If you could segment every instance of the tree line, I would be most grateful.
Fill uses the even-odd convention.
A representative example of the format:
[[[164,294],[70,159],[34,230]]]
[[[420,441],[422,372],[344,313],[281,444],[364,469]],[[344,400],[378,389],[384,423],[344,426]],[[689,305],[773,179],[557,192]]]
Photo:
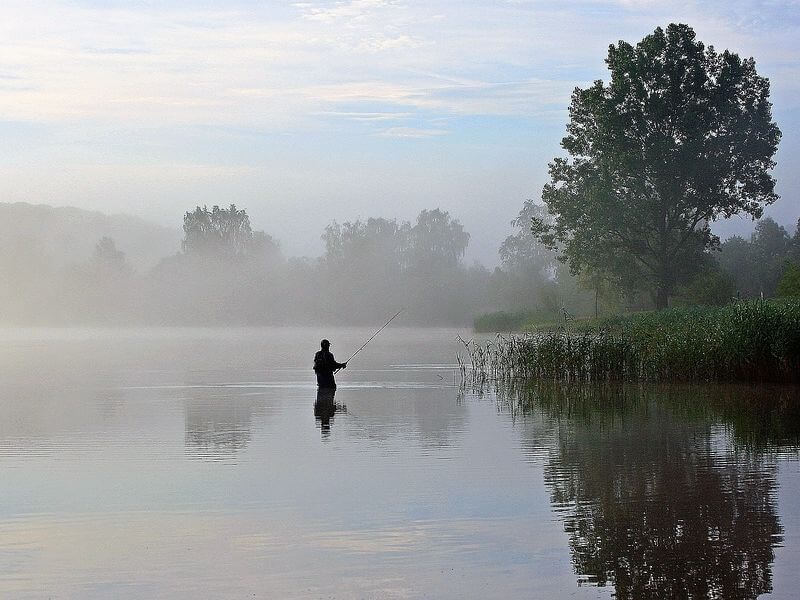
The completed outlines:
[[[10,281],[17,303],[8,303],[3,320],[22,323],[83,323],[179,325],[314,323],[373,324],[400,307],[406,307],[410,323],[451,325],[469,323],[475,313],[488,308],[488,270],[480,266],[466,267],[463,259],[470,237],[459,221],[440,209],[423,210],[413,222],[376,218],[329,224],[322,234],[325,249],[322,257],[285,257],[278,242],[267,233],[253,229],[246,211],[234,206],[198,207],[184,214],[181,249],[144,272],[135,270],[111,237],[100,238],[89,260],[59,270],[18,268]]]
[[[286,257],[274,237],[252,228],[246,211],[237,207],[199,207],[185,214],[180,249],[145,271],[135,269],[111,237],[100,238],[88,260],[59,268],[42,263],[26,268],[13,253],[0,255],[0,267],[6,280],[3,321],[24,324],[117,324],[188,325],[314,323],[367,324],[377,322],[395,307],[407,307],[410,323],[434,325],[466,325],[478,314],[499,310],[518,312],[524,319],[550,323],[564,318],[605,314],[652,307],[647,296],[630,295],[591,273],[572,274],[557,252],[543,244],[529,230],[533,219],[552,220],[545,206],[527,200],[511,224],[513,231],[499,246],[500,265],[491,271],[480,265],[465,265],[463,259],[470,237],[459,221],[440,209],[422,211],[414,222],[377,218],[329,224],[322,234],[324,253],[318,258]],[[791,234],[769,217],[758,221],[750,238],[733,236],[702,256],[694,277],[674,291],[673,304],[724,304],[732,299],[800,295],[800,230]],[[509,329],[517,323],[498,326]]]

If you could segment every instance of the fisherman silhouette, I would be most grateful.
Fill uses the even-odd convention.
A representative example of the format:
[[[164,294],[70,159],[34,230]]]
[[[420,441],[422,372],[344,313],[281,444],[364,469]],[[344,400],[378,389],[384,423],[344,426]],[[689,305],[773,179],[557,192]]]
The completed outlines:
[[[314,370],[316,374],[318,387],[323,388],[336,389],[336,384],[334,376],[334,372],[339,369],[347,368],[347,363],[338,363],[329,349],[331,344],[326,338],[321,341],[321,350],[316,353],[314,359]]]

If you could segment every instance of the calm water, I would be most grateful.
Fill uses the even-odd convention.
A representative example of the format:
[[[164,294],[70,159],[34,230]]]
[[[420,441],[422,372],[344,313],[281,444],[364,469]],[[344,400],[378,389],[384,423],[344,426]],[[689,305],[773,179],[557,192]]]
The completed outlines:
[[[335,398],[318,398],[310,365],[320,337],[328,336],[340,361],[369,335],[369,330],[282,329],[234,330],[2,330],[0,353],[0,598],[546,598],[649,597],[796,598],[800,575],[800,466],[796,449],[800,438],[800,394],[788,388],[695,388],[463,387],[455,376],[456,330],[388,329],[341,375]]]

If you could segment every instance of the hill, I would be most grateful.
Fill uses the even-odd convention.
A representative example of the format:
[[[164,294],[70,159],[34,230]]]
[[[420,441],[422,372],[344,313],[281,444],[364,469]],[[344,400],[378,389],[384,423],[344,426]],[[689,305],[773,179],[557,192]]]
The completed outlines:
[[[15,203],[0,203],[0,253],[6,260],[14,256],[25,257],[36,256],[55,267],[86,261],[100,238],[106,236],[113,238],[118,249],[124,252],[131,265],[138,270],[145,270],[156,264],[161,258],[176,253],[180,248],[181,232],[177,229],[164,227],[137,217],[122,214],[112,215],[70,207],[55,207],[46,205],[19,202]]]

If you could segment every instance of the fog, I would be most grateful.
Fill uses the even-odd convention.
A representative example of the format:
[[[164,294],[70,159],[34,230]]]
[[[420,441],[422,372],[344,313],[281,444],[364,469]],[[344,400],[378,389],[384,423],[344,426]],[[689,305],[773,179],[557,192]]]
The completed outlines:
[[[547,213],[541,205],[528,200],[507,228],[508,234],[497,250],[500,265],[492,268],[465,259],[472,237],[457,216],[437,208],[422,210],[413,221],[379,217],[330,223],[318,234],[323,251],[319,256],[291,256],[284,248],[281,232],[264,232],[254,227],[245,208],[198,207],[183,214],[182,230],[157,226],[136,218],[26,204],[1,204],[0,275],[6,284],[0,289],[1,325],[197,326],[310,324],[377,325],[403,307],[403,323],[414,325],[469,326],[480,316],[504,311],[543,322],[654,307],[652,298],[578,278],[530,233],[531,218]],[[787,263],[798,251],[800,236],[765,217],[748,235],[732,237],[722,243],[721,250],[705,253],[698,275],[677,292],[675,305],[722,304],[732,297],[774,296]],[[503,330],[519,325],[502,320],[490,326]]]
[[[470,237],[459,221],[440,209],[423,210],[414,222],[378,218],[330,224],[320,234],[326,250],[321,257],[285,256],[278,238],[253,228],[244,208],[199,207],[184,214],[182,239],[175,239],[168,251],[153,261],[153,252],[166,250],[172,232],[143,226],[129,227],[121,242],[111,236],[117,232],[115,219],[74,211],[60,211],[26,205],[6,205],[6,242],[0,266],[4,280],[10,284],[3,287],[3,321],[14,324],[112,324],[185,325],[317,323],[370,324],[401,308],[406,308],[408,323],[468,324],[476,313],[489,307],[488,290],[489,271],[482,266],[466,266],[463,259]],[[95,228],[86,223],[100,221]]]

